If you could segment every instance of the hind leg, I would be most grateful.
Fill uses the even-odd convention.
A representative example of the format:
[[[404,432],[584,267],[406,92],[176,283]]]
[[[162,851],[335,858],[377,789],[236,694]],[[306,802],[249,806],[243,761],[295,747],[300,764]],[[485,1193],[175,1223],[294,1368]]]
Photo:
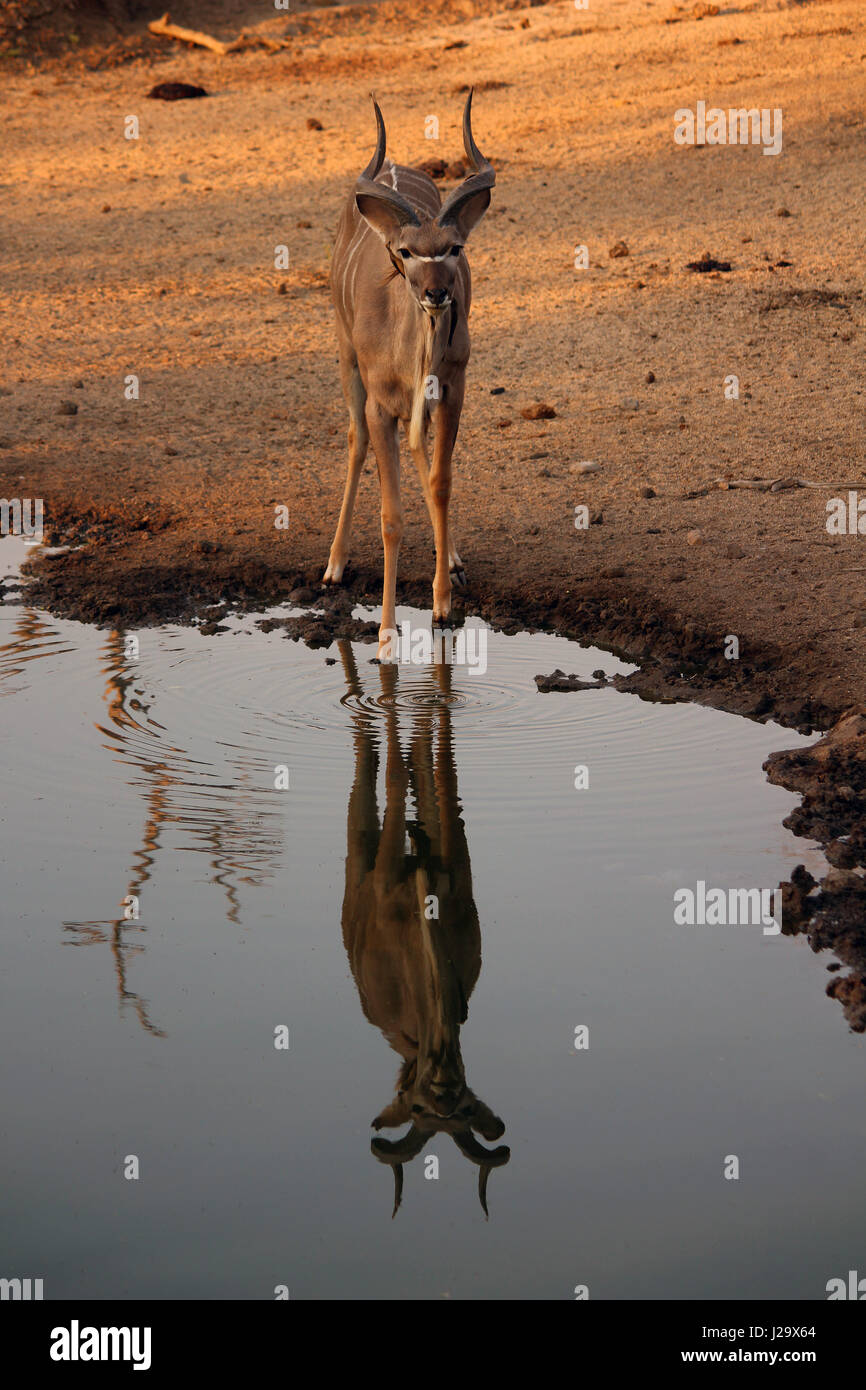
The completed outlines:
[[[323,580],[327,583],[337,584],[341,581],[348,557],[353,513],[358,485],[369,442],[369,434],[365,416],[366,394],[359,372],[357,361],[351,349],[340,343],[340,359],[342,386],[350,417],[348,436],[349,454],[347,475],[340,515]]]

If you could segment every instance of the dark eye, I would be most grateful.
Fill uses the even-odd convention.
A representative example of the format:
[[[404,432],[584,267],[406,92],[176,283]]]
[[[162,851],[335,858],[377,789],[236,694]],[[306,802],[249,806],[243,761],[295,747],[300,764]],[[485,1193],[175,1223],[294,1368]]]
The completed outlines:
[[[404,260],[411,258],[411,252],[403,248],[399,248],[399,253]]]
[[[448,254],[454,256],[459,255],[463,248],[462,245],[454,245],[450,247]]]

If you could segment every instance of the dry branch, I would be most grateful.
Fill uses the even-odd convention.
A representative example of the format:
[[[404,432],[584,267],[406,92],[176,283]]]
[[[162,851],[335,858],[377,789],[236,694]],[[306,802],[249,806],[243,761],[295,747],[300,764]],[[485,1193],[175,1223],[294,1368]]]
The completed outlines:
[[[161,18],[148,24],[149,31],[159,36],[175,39],[209,49],[222,56],[228,52],[230,46],[200,31],[191,30],[171,23],[169,12],[165,12]]]
[[[170,12],[166,12],[160,19],[150,22],[148,26],[149,31],[158,36],[174,39],[206,48],[222,56],[245,47],[262,46],[272,53],[290,46],[289,41],[273,39],[264,36],[250,35],[242,31],[238,38],[228,43],[219,40],[203,32],[189,29],[170,23]]]

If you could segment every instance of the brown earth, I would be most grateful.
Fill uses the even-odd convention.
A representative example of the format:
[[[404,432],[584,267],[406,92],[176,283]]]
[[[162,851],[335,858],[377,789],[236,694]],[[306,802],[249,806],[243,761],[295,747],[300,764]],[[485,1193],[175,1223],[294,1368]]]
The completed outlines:
[[[614,0],[579,11],[570,0],[526,7],[501,0],[388,0],[377,6],[297,9],[262,20],[261,6],[214,2],[173,6],[172,19],[230,40],[245,30],[248,46],[224,57],[147,35],[145,24],[38,27],[3,54],[4,362],[0,379],[0,494],[44,498],[51,538],[78,548],[34,562],[36,600],[57,613],[112,626],[220,613],[220,603],[260,604],[318,584],[338,514],[345,464],[345,425],[326,276],[338,209],[375,141],[368,92],[375,86],[399,162],[458,158],[463,93],[475,83],[475,136],[498,170],[492,209],[473,237],[473,357],[455,471],[454,524],[470,582],[464,605],[507,630],[542,626],[611,646],[643,662],[627,689],[707,702],[803,728],[829,729],[844,711],[866,707],[866,536],[827,534],[827,501],[866,487],[862,446],[864,338],[863,239],[866,18],[859,0],[763,0],[735,7]],[[676,145],[673,112],[696,104],[783,109],[783,153],[769,158],[757,147]],[[361,483],[349,591],[377,603],[381,573],[377,480],[371,459]],[[430,606],[431,537],[414,473],[408,473],[400,597]],[[151,86],[169,80],[204,85],[206,100],[167,103],[146,99]],[[769,491],[724,485],[754,478],[817,484]],[[598,523],[576,531],[575,505],[586,504]],[[526,420],[523,409],[544,401],[554,417]],[[865,815],[863,781],[844,814]],[[123,398],[127,375],[140,378],[140,399]],[[441,140],[425,139],[427,116],[439,118]],[[707,255],[731,270],[691,271]],[[123,138],[127,116],[139,117],[139,139]],[[346,623],[345,602],[329,599],[332,620]],[[725,399],[725,377],[739,378],[739,400]],[[274,527],[277,506],[289,507],[289,530]],[[739,638],[739,660],[724,657],[727,636]],[[279,245],[289,247],[289,269],[274,269]],[[255,43],[287,37],[290,46],[274,52]],[[602,467],[583,477],[571,467],[589,459]],[[575,268],[577,246],[588,248],[589,268]],[[861,767],[863,738],[850,744]]]

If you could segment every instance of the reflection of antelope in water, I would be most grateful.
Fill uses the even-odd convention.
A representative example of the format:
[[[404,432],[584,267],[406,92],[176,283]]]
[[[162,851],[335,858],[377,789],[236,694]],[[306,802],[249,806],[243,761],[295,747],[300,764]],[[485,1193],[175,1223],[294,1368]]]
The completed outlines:
[[[272,873],[280,851],[279,820],[268,811],[254,789],[243,789],[249,775],[240,765],[233,766],[233,783],[229,789],[214,770],[164,738],[165,731],[136,697],[135,682],[142,679],[127,651],[127,632],[122,628],[107,633],[100,655],[105,684],[104,699],[107,719],[94,725],[109,741],[105,744],[133,774],[129,783],[141,792],[145,813],[139,846],[132,851],[122,906],[139,899],[152,874],[167,829],[178,825],[187,829],[193,842],[183,848],[204,851],[212,869],[211,882],[220,886],[226,898],[226,917],[231,923],[240,925],[240,885],[260,883],[262,874]],[[113,919],[63,922],[68,945],[108,944],[112,957],[120,1009],[131,1007],[144,1030],[160,1038],[165,1034],[150,1018],[147,1001],[129,986],[129,961],[143,950],[144,926],[130,906],[129,913]],[[12,629],[12,640],[0,646],[0,681],[10,681],[24,673],[26,662],[70,651],[51,622],[35,610],[25,606]]]
[[[480,928],[473,897],[469,853],[459,804],[449,707],[451,665],[435,665],[430,707],[413,713],[408,757],[401,748],[395,699],[399,679],[396,665],[379,666],[387,740],[386,808],[380,829],[376,792],[379,752],[370,716],[355,715],[355,776],[348,807],[346,882],[342,921],[344,943],[365,1014],[402,1058],[394,1098],[372,1122],[375,1129],[411,1126],[399,1140],[373,1139],[371,1147],[375,1157],[395,1170],[395,1215],[402,1197],[402,1165],[417,1156],[435,1133],[448,1133],[468,1160],[479,1166],[479,1196],[486,1216],[486,1186],[490,1170],[509,1162],[508,1146],[486,1149],[472,1134],[473,1129],[490,1142],[501,1137],[505,1124],[467,1087],[459,1033],[481,967]],[[350,695],[362,694],[351,646],[339,644]],[[411,789],[418,820],[406,821],[406,796]]]

